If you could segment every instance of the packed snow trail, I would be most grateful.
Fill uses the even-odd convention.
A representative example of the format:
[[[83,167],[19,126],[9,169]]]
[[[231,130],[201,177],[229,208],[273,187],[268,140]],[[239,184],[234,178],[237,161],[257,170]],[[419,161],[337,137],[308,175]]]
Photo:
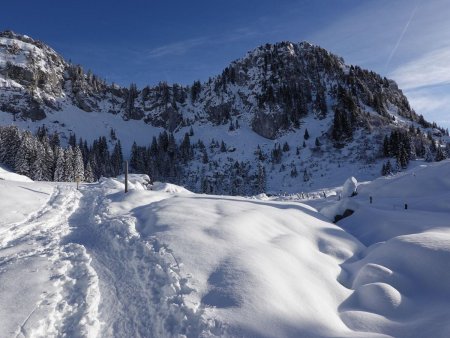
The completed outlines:
[[[7,337],[57,336],[74,333],[83,336],[95,335],[100,325],[96,317],[96,300],[98,293],[97,276],[90,266],[90,259],[83,247],[75,244],[61,245],[61,240],[69,231],[68,219],[78,205],[80,194],[70,186],[59,185],[54,187],[53,193],[43,207],[23,221],[3,228],[0,234],[0,285],[9,292],[2,292],[2,304],[7,304],[0,309],[0,322],[3,334]],[[15,314],[11,321],[11,312]]]
[[[83,187],[80,193],[68,184],[54,185],[51,195],[41,208],[22,221],[12,224],[3,224],[0,228],[0,290],[1,298],[0,317],[1,337],[171,337],[180,336],[193,337],[210,336],[208,325],[202,320],[200,308],[193,310],[185,305],[183,295],[192,291],[185,285],[187,280],[180,275],[178,263],[166,246],[153,239],[143,240],[136,231],[134,217],[109,217],[107,208],[110,201],[105,198],[106,190],[101,183]],[[20,189],[32,189],[21,185]]]
[[[83,195],[78,210],[70,217],[71,234],[64,240],[68,243],[76,243],[86,248],[92,258],[92,266],[98,275],[101,297],[99,308],[99,320],[103,323],[99,337],[173,337],[183,335],[189,337],[200,337],[206,327],[201,321],[201,311],[194,312],[184,304],[183,294],[190,291],[184,285],[185,280],[180,276],[177,262],[169,251],[155,240],[149,241],[141,239],[135,229],[135,218],[131,217],[114,218],[109,216],[107,208],[109,200],[105,198],[105,192],[101,183],[82,188]]]

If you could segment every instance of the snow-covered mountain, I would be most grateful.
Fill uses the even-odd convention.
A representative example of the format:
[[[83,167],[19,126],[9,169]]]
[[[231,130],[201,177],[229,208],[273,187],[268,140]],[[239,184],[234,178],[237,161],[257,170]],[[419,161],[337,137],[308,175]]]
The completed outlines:
[[[148,173],[154,178],[167,180],[187,186],[192,190],[212,193],[247,194],[262,191],[278,192],[308,190],[341,181],[350,174],[365,179],[379,176],[385,156],[400,156],[398,151],[383,152],[383,138],[394,130],[408,131],[408,159],[425,156],[426,148],[445,147],[445,131],[430,123],[411,109],[406,98],[394,82],[359,67],[346,65],[342,59],[317,46],[304,42],[295,44],[286,42],[258,47],[241,59],[234,61],[220,74],[203,83],[196,81],[190,86],[162,83],[156,86],[139,89],[132,83],[128,89],[107,83],[90,72],[69,63],[48,46],[29,37],[7,31],[0,34],[0,122],[35,131],[44,124],[50,132],[56,132],[66,139],[71,133],[91,143],[100,136],[107,136],[111,149],[119,138],[126,156],[131,155],[135,170]],[[156,155],[150,148],[154,136],[165,153]],[[170,141],[173,133],[172,151],[161,145],[166,137]],[[442,138],[441,143],[432,145],[433,138]],[[165,137],[158,137],[164,130],[169,134]],[[138,148],[131,150],[134,140]]]

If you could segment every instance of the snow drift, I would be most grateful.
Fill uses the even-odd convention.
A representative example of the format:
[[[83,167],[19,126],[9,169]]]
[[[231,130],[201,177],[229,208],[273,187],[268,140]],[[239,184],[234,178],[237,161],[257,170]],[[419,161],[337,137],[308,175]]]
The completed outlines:
[[[349,327],[356,330],[381,332],[397,337],[448,337],[450,333],[450,316],[448,312],[450,297],[450,210],[450,161],[446,161],[436,164],[424,165],[394,177],[382,178],[358,187],[358,196],[352,198],[351,205],[355,212],[352,216],[341,220],[338,224],[369,247],[359,255],[358,259],[350,260],[342,265],[344,271],[343,278],[344,284],[355,290],[351,297],[341,305],[342,318]]]

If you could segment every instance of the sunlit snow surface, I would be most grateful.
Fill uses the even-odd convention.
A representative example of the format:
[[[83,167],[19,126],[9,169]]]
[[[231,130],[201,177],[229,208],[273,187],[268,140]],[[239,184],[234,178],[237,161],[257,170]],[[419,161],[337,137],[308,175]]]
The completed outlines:
[[[218,337],[450,337],[450,160],[439,163],[422,165],[396,176],[359,184],[355,197],[342,196],[341,188],[325,189],[313,196],[269,197],[262,195],[252,198],[231,197],[194,194],[181,187],[157,182],[148,190],[146,176],[132,175],[129,181],[130,193],[124,194],[123,177],[82,185],[78,192],[74,184],[33,182],[2,170],[0,176],[0,322],[1,337],[47,337],[51,336],[84,337]],[[342,214],[347,209],[355,210],[354,214],[336,224],[330,223],[336,214]]]

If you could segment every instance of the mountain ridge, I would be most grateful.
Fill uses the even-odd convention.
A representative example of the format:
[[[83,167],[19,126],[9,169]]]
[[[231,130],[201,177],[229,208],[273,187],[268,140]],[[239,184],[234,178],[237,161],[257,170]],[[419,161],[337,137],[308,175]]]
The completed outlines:
[[[341,168],[352,168],[348,173],[359,174],[368,179],[380,174],[382,162],[388,157],[400,157],[398,150],[383,150],[383,140],[397,130],[408,132],[407,160],[423,156],[428,148],[445,147],[447,131],[427,121],[410,107],[407,99],[395,82],[358,66],[346,65],[343,59],[309,42],[265,44],[249,52],[242,58],[235,60],[219,74],[204,82],[196,81],[190,86],[163,83],[138,89],[134,83],[127,88],[107,83],[89,71],[85,73],[82,67],[68,63],[52,49],[41,42],[7,31],[0,34],[0,93],[3,124],[14,123],[23,128],[35,130],[43,125],[65,138],[74,133],[91,142],[100,136],[114,133],[123,142],[125,155],[146,158],[143,164],[134,160],[134,170],[147,173],[156,179],[168,179],[197,191],[220,193],[231,193],[219,185],[241,185],[234,193],[248,194],[262,190],[278,191],[311,188],[311,180],[334,185],[335,180],[322,180]],[[188,159],[182,157],[179,148],[170,157],[173,162],[177,157],[178,164],[157,169],[143,148],[164,132],[173,134],[175,146],[181,145],[188,133],[190,151],[184,152]],[[265,189],[256,189],[257,183],[248,183],[261,175],[262,167],[269,173],[265,179],[268,183]],[[241,176],[241,180],[232,184],[228,172],[234,176],[247,171],[248,177]],[[112,136],[108,140],[109,148],[113,148],[116,141]],[[168,175],[167,167],[181,167]],[[85,124],[91,124],[91,131],[86,131]],[[130,147],[135,139],[138,145]],[[336,179],[343,179],[343,172]]]

